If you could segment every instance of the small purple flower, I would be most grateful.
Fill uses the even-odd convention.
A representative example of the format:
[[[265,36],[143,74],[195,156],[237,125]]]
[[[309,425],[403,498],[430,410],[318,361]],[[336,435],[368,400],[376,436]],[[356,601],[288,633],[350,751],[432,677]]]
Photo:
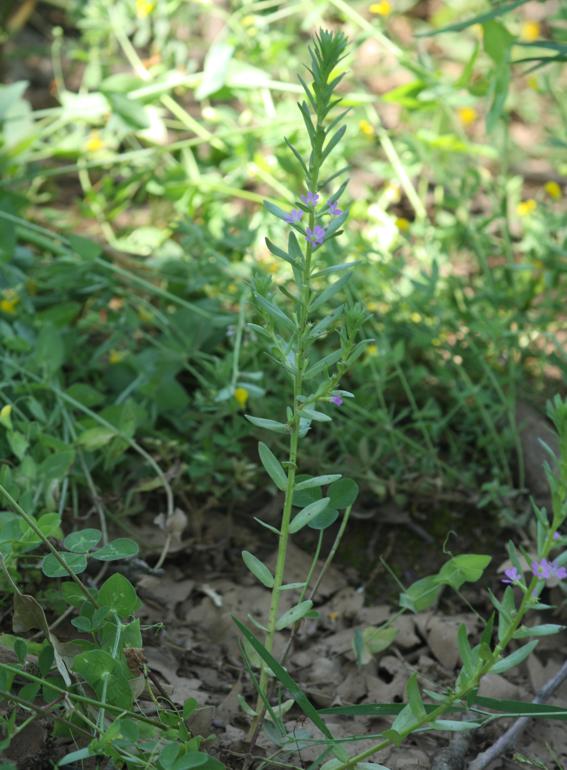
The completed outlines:
[[[559,532],[555,532],[553,536],[553,540],[557,541],[558,540],[562,537],[561,536]]]
[[[549,563],[545,558],[541,562],[533,561],[531,565],[532,571],[535,577],[542,579],[547,579],[553,575],[553,565]]]
[[[537,578],[548,580],[550,578],[560,580],[567,578],[567,568],[558,566],[556,562],[551,563],[544,559],[539,563],[536,561],[532,562],[532,571]]]
[[[323,227],[317,225],[312,229],[308,227],[306,229],[306,235],[308,242],[312,245],[320,245],[323,243],[325,236],[325,231]]]
[[[293,209],[286,215],[285,219],[288,223],[292,224],[296,224],[302,219],[304,212],[298,209]]]
[[[333,201],[334,202],[328,202],[328,212],[334,216],[338,216],[344,212],[339,208],[338,209],[337,203]]]
[[[505,577],[501,579],[501,582],[508,584],[513,584],[521,580],[521,575],[518,571],[517,568],[512,566],[505,570]]]
[[[320,196],[316,193],[310,191],[306,194],[301,196],[301,201],[307,205],[312,207],[316,206]]]
[[[331,403],[335,404],[337,406],[341,406],[344,402],[342,398],[338,395],[332,395],[329,399]]]

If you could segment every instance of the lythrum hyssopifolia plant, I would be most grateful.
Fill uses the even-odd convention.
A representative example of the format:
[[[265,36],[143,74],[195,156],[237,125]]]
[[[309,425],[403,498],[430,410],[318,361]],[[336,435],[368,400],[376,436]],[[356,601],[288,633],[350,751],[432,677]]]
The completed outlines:
[[[253,297],[264,322],[263,326],[252,325],[265,341],[269,356],[290,376],[291,402],[282,421],[250,416],[249,420],[259,428],[289,437],[288,457],[281,462],[264,442],[259,443],[259,454],[262,464],[276,486],[285,493],[279,528],[268,527],[278,536],[278,551],[274,574],[250,552],[244,552],[243,557],[247,566],[260,582],[271,589],[271,604],[264,630],[264,649],[271,654],[276,632],[294,627],[312,611],[313,599],[306,597],[312,574],[300,585],[286,585],[284,577],[289,536],[310,525],[321,532],[336,521],[340,509],[348,511],[356,496],[357,484],[336,474],[298,479],[300,440],[306,436],[313,422],[330,422],[328,408],[335,409],[353,394],[338,388],[341,378],[364,349],[366,341],[357,339],[366,314],[362,306],[342,304],[330,311],[328,305],[350,279],[352,262],[326,266],[321,257],[329,241],[339,235],[349,213],[339,207],[339,200],[348,185],[344,182],[334,189],[332,183],[344,173],[345,168],[324,178],[322,174],[332,153],[345,133],[346,126],[340,124],[348,110],[336,110],[342,99],[334,94],[343,76],[334,72],[344,56],[347,42],[343,34],[321,31],[314,43],[309,70],[312,77],[311,86],[300,78],[307,99],[299,105],[310,144],[310,153],[305,159],[296,147],[285,141],[303,171],[305,188],[289,212],[266,201],[265,207],[288,226],[287,246],[279,246],[266,239],[270,252],[290,264],[295,287],[279,287],[291,305],[291,312],[281,306],[268,276],[256,275],[253,286]],[[261,724],[267,705],[268,668],[263,665],[260,673],[256,725]],[[319,340],[338,330],[338,346],[320,359],[313,352]],[[280,616],[281,591],[298,588],[300,599],[292,608]]]
[[[311,767],[326,770],[388,770],[367,760],[379,751],[400,745],[410,734],[427,730],[456,731],[475,729],[501,716],[526,714],[550,718],[565,718],[562,710],[477,696],[479,684],[487,673],[503,673],[524,661],[537,646],[539,638],[557,632],[563,627],[553,624],[528,626],[523,623],[528,611],[550,609],[539,598],[546,585],[556,583],[566,577],[567,551],[550,561],[550,554],[565,543],[559,531],[567,516],[567,403],[557,398],[548,411],[560,437],[561,455],[554,468],[547,468],[553,503],[551,512],[535,508],[538,539],[532,553],[518,551],[512,543],[507,546],[512,566],[506,570],[502,589],[486,594],[494,609],[475,645],[471,643],[465,623],[460,626],[457,638],[462,667],[453,687],[440,692],[425,690],[429,702],[424,702],[416,673],[409,677],[406,688],[407,702],[316,709],[286,670],[285,664],[297,627],[305,617],[314,617],[313,598],[324,571],[337,548],[358,491],[355,483],[336,474],[310,477],[300,474],[300,446],[314,422],[330,422],[329,412],[354,395],[338,388],[342,377],[364,349],[367,341],[358,339],[366,316],[362,308],[345,304],[329,307],[350,278],[353,263],[324,264],[325,246],[340,233],[349,212],[338,207],[347,183],[332,187],[342,170],[325,178],[321,171],[346,130],[341,122],[347,111],[333,113],[341,100],[334,93],[343,76],[334,73],[345,53],[346,39],[342,34],[320,31],[310,53],[311,85],[300,78],[307,99],[299,105],[311,147],[307,158],[285,140],[303,172],[305,188],[289,211],[266,202],[265,207],[289,227],[286,247],[267,241],[270,252],[290,264],[295,285],[278,286],[284,298],[283,303],[267,277],[258,274],[253,283],[253,296],[264,325],[251,325],[264,341],[269,356],[290,376],[291,402],[281,420],[247,415],[249,421],[262,430],[288,437],[288,456],[280,461],[266,443],[259,442],[259,459],[276,487],[285,494],[278,527],[261,522],[279,539],[274,572],[248,550],[242,556],[251,573],[272,592],[268,617],[261,623],[248,618],[264,634],[263,643],[240,620],[235,621],[244,638],[243,653],[259,694],[255,710],[245,706],[253,718],[250,735],[251,745],[268,716],[272,734],[283,749],[301,748],[296,736],[287,736],[280,718],[294,701],[322,735],[323,750]],[[400,607],[417,613],[434,605],[447,585],[458,592],[463,584],[479,582],[492,557],[488,554],[466,554],[452,557],[437,574],[420,579],[401,594]],[[373,746],[349,756],[342,743],[335,741],[323,718],[324,714],[394,716],[392,726],[376,735]],[[307,578],[298,584],[284,581],[289,538],[306,526],[319,530],[319,540]],[[337,520],[342,509],[344,515],[322,572],[313,580],[324,531]],[[270,685],[271,675],[291,694],[293,700],[273,706]],[[281,661],[274,658],[274,639],[283,630],[290,636]],[[337,348],[317,358],[319,340],[338,334]],[[280,612],[282,591],[298,591],[297,599],[289,611]],[[306,731],[299,742],[305,747],[311,740]],[[252,663],[260,666],[260,676],[255,676]],[[351,737],[352,742],[370,737],[366,735]],[[458,718],[468,711],[468,719]]]

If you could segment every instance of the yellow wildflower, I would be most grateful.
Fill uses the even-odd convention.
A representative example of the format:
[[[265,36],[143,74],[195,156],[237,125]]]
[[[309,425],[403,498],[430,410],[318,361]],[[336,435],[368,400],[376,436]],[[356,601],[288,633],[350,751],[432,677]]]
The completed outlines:
[[[539,22],[530,20],[524,22],[521,26],[520,32],[520,36],[521,40],[528,42],[533,42],[539,39],[541,32],[541,28]]]
[[[387,0],[381,0],[380,2],[371,4],[369,8],[370,13],[384,17],[386,17],[390,15],[392,11],[392,4]]]
[[[104,142],[100,136],[100,133],[94,129],[89,135],[85,144],[85,150],[90,153],[95,153],[99,151],[104,148]]]
[[[367,120],[364,119],[359,121],[359,128],[360,132],[367,136],[373,136],[375,132],[374,133],[374,128],[371,123]]]
[[[555,181],[551,180],[544,185],[544,189],[547,194],[554,200],[558,200],[562,195],[562,190],[560,185]]]
[[[527,78],[527,84],[530,89],[537,92],[539,91],[539,81],[537,77],[535,76],[531,76]]]
[[[374,357],[378,355],[378,347],[374,342],[366,347],[366,356],[369,357]]]
[[[405,232],[409,230],[411,223],[407,219],[403,217],[398,217],[400,218],[396,218],[395,222],[397,229],[401,232]]]
[[[8,404],[5,404],[0,411],[0,422],[3,426],[9,430],[12,430],[11,415],[12,410],[12,406]]]
[[[464,106],[457,110],[457,114],[459,122],[464,126],[468,126],[474,123],[478,119],[478,114],[476,110],[472,107],[468,106]]]
[[[108,359],[110,364],[113,365],[117,364],[123,361],[128,355],[127,351],[122,351],[113,349],[109,353]]]
[[[136,16],[141,19],[145,18],[151,14],[155,10],[156,4],[156,0],[136,0],[135,6],[136,12]]]
[[[19,295],[12,289],[7,289],[2,292],[3,297],[0,301],[0,311],[6,314],[11,315],[15,314],[17,305],[20,301]]]
[[[412,312],[410,315],[410,320],[415,323],[419,323],[423,320],[423,316],[420,313],[416,312]]]
[[[241,22],[243,26],[248,27],[255,26],[256,22],[255,16],[253,15],[248,15],[243,17]]]
[[[234,399],[237,401],[239,408],[244,408],[247,402],[249,397],[249,393],[247,389],[242,387],[237,387],[234,392]]]
[[[526,217],[532,214],[536,210],[537,206],[537,202],[532,199],[527,199],[517,204],[516,210],[517,214],[521,217]]]

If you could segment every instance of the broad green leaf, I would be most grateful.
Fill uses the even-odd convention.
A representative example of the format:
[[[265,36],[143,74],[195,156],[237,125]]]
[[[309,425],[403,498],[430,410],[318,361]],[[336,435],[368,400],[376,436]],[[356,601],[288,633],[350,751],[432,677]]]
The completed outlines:
[[[72,533],[65,538],[63,542],[64,547],[74,553],[81,553],[85,554],[96,547],[102,536],[101,530],[91,528],[87,528],[82,530]]]
[[[479,580],[492,558],[488,555],[476,554],[464,554],[452,558],[442,567],[437,576],[437,582],[447,584],[457,590],[466,582],[475,582]]]
[[[399,602],[401,607],[408,609],[414,612],[421,612],[435,604],[442,590],[443,586],[438,583],[437,576],[429,576],[419,580],[414,583],[404,592],[400,596]]]
[[[128,618],[142,605],[133,586],[128,579],[119,573],[115,573],[106,580],[99,590],[97,599],[100,605],[114,611],[123,619]]]
[[[121,118],[127,126],[137,130],[149,128],[150,122],[146,107],[140,102],[130,98],[124,94],[108,92],[104,94],[110,105],[113,113]]]
[[[267,588],[272,588],[274,584],[274,578],[268,567],[250,552],[245,550],[246,551],[242,551],[242,557],[245,564],[252,574]]]
[[[225,83],[226,78],[230,62],[234,52],[234,47],[220,40],[212,45],[206,55],[204,65],[202,78],[201,82],[195,91],[195,98],[201,100],[218,91]]]
[[[352,505],[356,500],[359,492],[359,488],[357,483],[351,479],[347,478],[341,478],[330,485],[328,492],[331,506],[340,510],[344,509]]]
[[[114,561],[124,559],[128,559],[138,554],[139,550],[138,544],[133,540],[129,538],[117,538],[91,553],[90,556],[100,561]]]
[[[304,508],[291,520],[289,527],[289,532],[292,534],[296,533],[308,524],[320,513],[325,510],[330,501],[330,497],[325,497],[320,500],[315,501]]]
[[[279,631],[285,628],[292,626],[301,619],[308,614],[314,603],[310,600],[305,600],[296,605],[281,615],[276,624],[276,629]]]
[[[286,491],[288,478],[281,464],[266,444],[259,441],[258,448],[259,455],[264,468],[278,489]]]
[[[338,510],[334,508],[328,507],[311,520],[308,525],[311,529],[318,530],[324,530],[331,526],[335,523],[339,516]]]
[[[100,699],[106,693],[106,701],[112,705],[127,709],[131,707],[133,698],[126,674],[126,668],[118,663],[108,652],[101,650],[91,650],[77,654],[73,660],[72,669],[90,684]]]
[[[48,577],[56,578],[69,576],[70,572],[77,574],[84,572],[87,566],[87,558],[82,554],[67,553],[63,552],[60,555],[70,570],[66,570],[52,553],[45,556],[42,562],[42,573]]]

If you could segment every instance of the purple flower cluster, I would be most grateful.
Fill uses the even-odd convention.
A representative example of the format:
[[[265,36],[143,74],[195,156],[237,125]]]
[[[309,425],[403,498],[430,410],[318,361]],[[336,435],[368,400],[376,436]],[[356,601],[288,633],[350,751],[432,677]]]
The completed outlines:
[[[545,580],[552,578],[563,580],[567,577],[567,568],[558,566],[556,562],[550,562],[543,558],[539,563],[537,560],[532,561],[531,566],[533,575],[537,578]],[[516,567],[511,566],[505,570],[505,577],[501,579],[501,582],[512,585],[519,582],[522,578],[522,576]]]
[[[551,563],[544,559],[541,562],[533,561],[531,565],[532,571],[535,576],[542,579],[555,578],[562,580],[567,577],[567,569],[564,567],[559,567],[555,562]]]
[[[317,224],[312,228],[306,227],[306,238],[309,244],[316,247],[321,245],[325,239],[325,228]],[[292,225],[297,224],[301,221],[304,214],[303,210],[294,208],[285,215],[285,221]],[[306,194],[300,196],[301,201],[307,206],[314,208],[317,206],[320,195],[309,190]],[[340,216],[343,212],[338,206],[336,202],[330,199],[327,202],[327,211],[333,216]]]

